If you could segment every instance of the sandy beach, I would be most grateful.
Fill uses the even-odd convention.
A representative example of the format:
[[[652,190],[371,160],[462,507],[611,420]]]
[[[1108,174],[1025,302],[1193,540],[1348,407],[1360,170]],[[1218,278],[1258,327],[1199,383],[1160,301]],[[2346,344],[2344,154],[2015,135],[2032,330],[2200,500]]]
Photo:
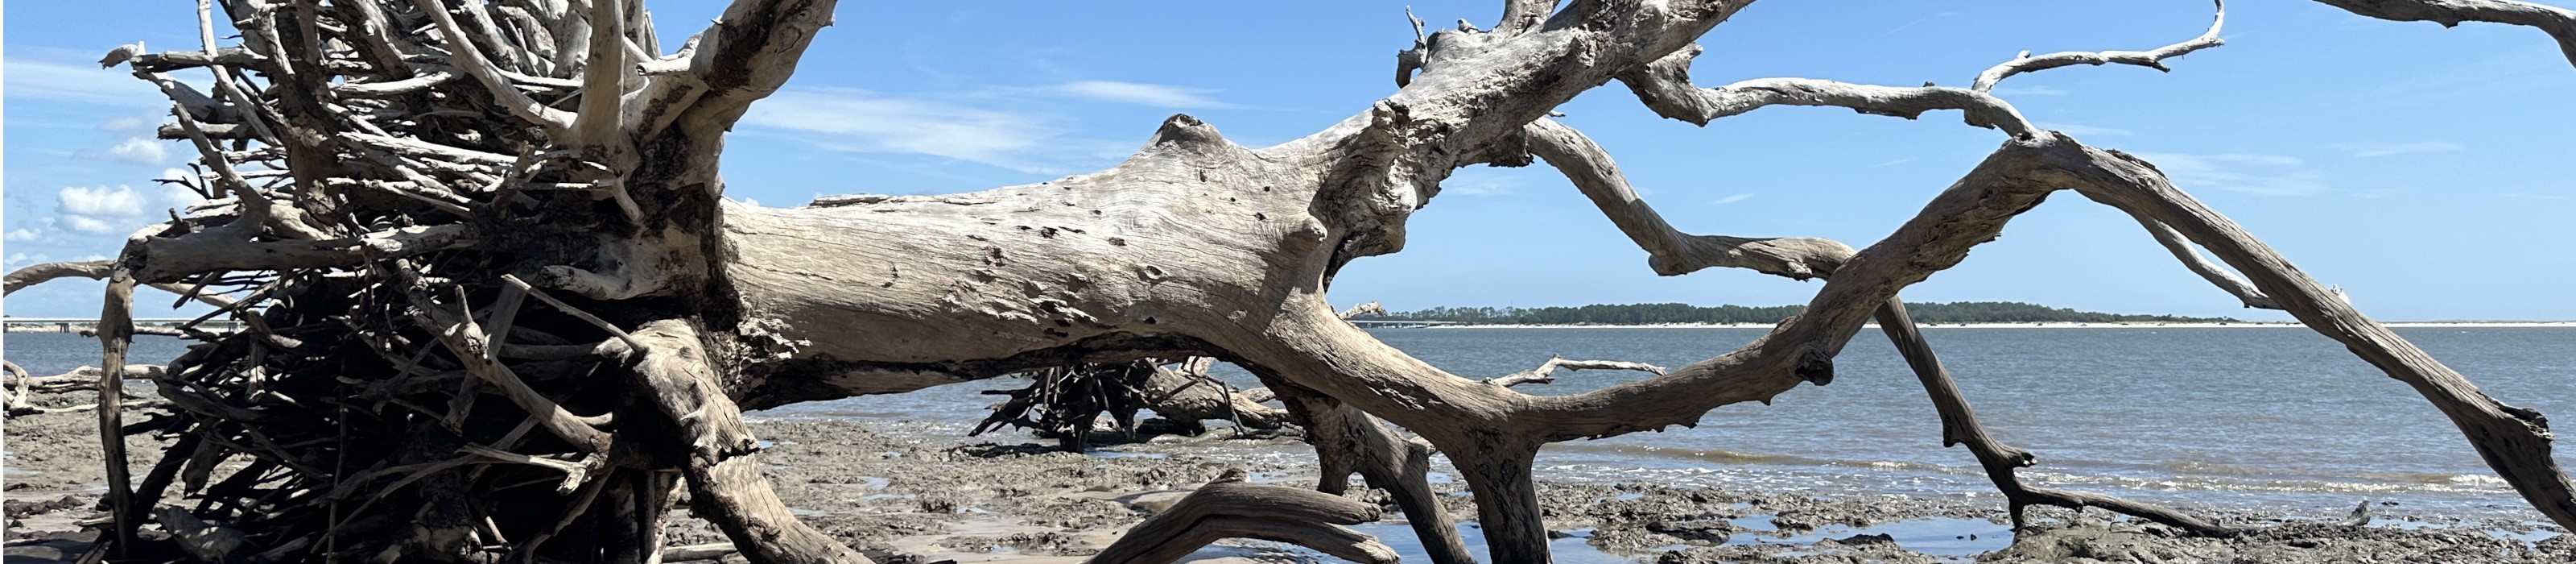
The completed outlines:
[[[2138,523],[2100,511],[2033,510],[2035,529],[2012,542],[1999,497],[1987,491],[1936,497],[1870,496],[1812,497],[1733,487],[1676,487],[1658,484],[1551,481],[1542,487],[1552,529],[1559,562],[2060,562],[2064,561],[2455,562],[2564,562],[2576,560],[2576,540],[2551,528],[2527,523],[2471,522],[2396,506],[2373,506],[2369,525],[2349,526],[2347,515],[2287,515],[2250,508],[2191,506],[2190,510],[2248,528],[2248,534],[2234,539],[2188,538],[2160,525]],[[981,562],[1072,563],[1104,546],[1122,531],[1224,471],[1248,463],[1205,455],[1235,448],[1297,446],[1296,438],[1230,439],[1224,430],[1199,437],[1166,436],[1086,454],[1058,452],[1050,442],[992,441],[873,430],[868,424],[832,418],[758,421],[753,428],[772,445],[761,453],[772,485],[804,520],[883,563]],[[8,422],[8,562],[55,562],[75,556],[93,535],[75,524],[94,517],[102,481],[92,417],[73,413],[22,417]],[[1229,541],[1194,555],[1193,563],[1331,561],[1313,553],[1260,541]],[[1311,487],[1317,476],[1310,460],[1292,458],[1249,465],[1257,481]],[[723,534],[680,511],[667,527],[669,545],[725,542]],[[1360,526],[1400,549],[1415,541],[1399,522]],[[1450,512],[1472,520],[1473,503],[1456,483],[1443,483]],[[142,435],[129,442],[132,451],[157,455],[164,442]],[[58,395],[42,402],[69,404],[87,399]],[[1381,494],[1363,490],[1360,500],[1386,503]],[[1476,545],[1472,521],[1465,531]]]

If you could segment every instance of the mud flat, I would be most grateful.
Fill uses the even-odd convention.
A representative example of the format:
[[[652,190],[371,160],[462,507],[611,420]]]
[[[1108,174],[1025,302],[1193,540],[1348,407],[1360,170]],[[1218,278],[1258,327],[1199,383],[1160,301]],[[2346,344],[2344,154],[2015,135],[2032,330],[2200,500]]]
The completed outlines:
[[[2188,538],[2162,526],[2116,519],[2108,513],[2035,510],[2039,526],[2014,543],[1996,496],[1971,492],[1949,497],[1857,496],[1819,498],[1742,489],[1561,481],[1544,485],[1558,562],[2026,562],[2309,562],[2560,563],[2576,561],[2576,540],[2550,526],[2532,523],[2470,522],[2380,505],[2367,526],[2345,526],[2345,515],[2286,515],[2249,508],[2192,507],[2253,530],[2234,539]],[[761,454],[777,492],[807,521],[883,563],[960,562],[1073,563],[1098,550],[1122,531],[1230,467],[1248,466],[1257,480],[1298,486],[1315,483],[1315,469],[1293,457],[1233,457],[1226,452],[1295,449],[1293,439],[1244,440],[1171,437],[1085,454],[1055,452],[1050,441],[984,441],[887,424],[885,432],[837,418],[759,421],[754,430],[772,445]],[[75,556],[89,537],[75,522],[95,516],[101,481],[93,419],[83,413],[15,418],[7,423],[7,562],[48,562]],[[1195,563],[1330,561],[1310,552],[1257,541],[1229,542],[1198,553]],[[705,522],[679,516],[667,525],[670,545],[721,543],[725,538]],[[1360,526],[1422,562],[1408,528],[1393,522]],[[1448,509],[1471,520],[1472,501],[1452,482]],[[129,448],[157,456],[161,443],[137,436]],[[1471,522],[1465,530],[1472,546],[1481,543]]]

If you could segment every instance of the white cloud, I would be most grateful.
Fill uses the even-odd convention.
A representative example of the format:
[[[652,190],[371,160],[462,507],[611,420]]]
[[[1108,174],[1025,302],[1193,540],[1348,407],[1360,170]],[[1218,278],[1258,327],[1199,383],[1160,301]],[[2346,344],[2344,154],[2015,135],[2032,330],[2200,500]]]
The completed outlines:
[[[1061,174],[1114,164],[1135,149],[1135,141],[1110,141],[1068,137],[1053,116],[1023,111],[985,109],[947,101],[889,96],[858,89],[828,88],[789,88],[755,105],[740,123],[750,127],[791,134],[825,150],[861,153],[921,154],[973,162],[1029,173]]]
[[[132,116],[121,116],[104,120],[100,125],[101,130],[116,132],[135,132],[150,131],[156,129],[156,121],[147,118]]]
[[[1893,166],[1913,162],[1920,159],[1917,157],[1906,157],[1892,160],[1872,165],[1873,168]]]
[[[63,215],[58,218],[59,222],[66,227],[74,231],[93,234],[114,234],[119,232],[120,224],[89,217],[76,215]]]
[[[107,155],[114,159],[138,164],[157,165],[167,159],[166,146],[158,140],[141,137],[133,137],[109,149]]]
[[[1756,195],[1752,193],[1742,193],[1724,197],[1709,203],[1712,205],[1725,205],[1740,202],[1751,198]]]
[[[1057,144],[1060,131],[1042,125],[1038,116],[968,107],[944,102],[888,97],[854,89],[790,89],[769,97],[748,111],[741,123],[757,127],[820,135],[813,140],[824,148],[843,151],[924,154],[993,165],[1025,172],[1046,172],[1052,170],[1038,154]]]
[[[2217,154],[2203,155],[2160,153],[2138,153],[2138,157],[2152,163],[2178,185],[2187,189],[2212,188],[2259,195],[2286,196],[2306,195],[2323,191],[2327,188],[2322,174],[2305,169],[2300,159],[2286,156],[2254,154]]]
[[[1094,80],[1072,82],[1052,87],[1053,91],[1065,95],[1102,101],[1168,108],[1223,108],[1235,106],[1209,97],[1214,90],[1154,84]]]
[[[129,216],[142,214],[146,199],[129,186],[120,185],[112,189],[105,187],[65,187],[58,194],[58,212],[68,215],[101,216]]]
[[[12,242],[33,241],[43,238],[46,233],[41,227],[21,227],[20,228],[8,230],[4,236],[0,236],[0,240]]]
[[[2044,122],[2039,122],[2034,124],[2042,129],[2059,131],[2070,135],[2085,136],[2119,136],[2132,135],[2130,131],[2121,129],[2091,126],[2079,124]]]
[[[5,61],[5,88],[11,98],[27,98],[108,105],[166,108],[169,102],[156,87],[121,70],[99,68],[95,63],[65,63],[26,59],[12,58]]]
[[[129,186],[121,185],[114,187],[65,187],[57,193],[57,215],[52,222],[55,226],[75,232],[95,234],[122,234],[140,225],[147,207],[152,205],[152,200],[147,193],[138,191]]]
[[[1525,183],[1520,177],[1503,174],[1498,171],[1486,171],[1482,173],[1463,172],[1439,183],[1441,193],[1465,196],[1487,196],[1513,193]]]
[[[2375,157],[2408,154],[2465,151],[2466,147],[2460,144],[2446,141],[2432,141],[2430,142],[2395,143],[2369,143],[2365,142],[2345,143],[2333,145],[2334,149],[2345,151],[2356,157]]]
[[[2000,87],[1992,89],[1991,93],[1998,96],[2061,96],[2070,94],[2070,91],[2048,86]]]

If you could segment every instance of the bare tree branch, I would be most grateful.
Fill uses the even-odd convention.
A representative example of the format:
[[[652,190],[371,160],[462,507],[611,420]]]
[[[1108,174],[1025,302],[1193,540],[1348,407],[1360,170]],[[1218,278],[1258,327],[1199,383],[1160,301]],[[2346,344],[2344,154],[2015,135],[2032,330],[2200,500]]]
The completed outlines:
[[[2206,32],[2190,40],[2147,51],[2062,52],[2032,57],[2026,51],[2012,60],[1986,70],[1977,77],[1971,89],[1981,92],[1989,92],[2000,81],[2018,74],[2079,64],[2099,65],[2115,63],[2148,67],[2161,71],[2171,71],[2162,61],[2200,50],[2220,46],[2224,43],[2219,34],[2225,23],[2224,0],[2216,0],[2217,7],[2214,21]]]
[[[2030,486],[2018,479],[2016,469],[2033,465],[2037,456],[1995,440],[1977,420],[1976,415],[1907,312],[1901,299],[1891,297],[1875,314],[1878,324],[1908,363],[1935,404],[1942,425],[1943,447],[1965,443],[2008,502],[2008,511],[2016,532],[2026,527],[2025,507],[2036,504],[2074,508],[2095,507],[2140,517],[2202,535],[2228,535],[2238,531],[2208,520],[2162,507],[2091,493]]]
[[[1486,384],[1508,387],[1524,384],[1544,384],[1553,382],[1552,374],[1559,368],[1577,371],[1586,369],[1607,370],[1628,370],[1645,372],[1659,376],[1666,374],[1666,368],[1639,362],[1595,360],[1569,360],[1552,355],[1550,359],[1532,369],[1484,380]]]
[[[2317,0],[2322,3],[2340,8],[2361,16],[2396,21],[2430,21],[2450,28],[2467,21],[2498,23],[2534,27],[2554,37],[2572,64],[2576,64],[2576,10],[2534,3],[2503,0]]]
[[[1676,276],[1711,267],[1745,268],[1800,280],[1828,275],[1855,251],[1836,241],[1817,238],[1750,238],[1692,235],[1675,230],[1635,192],[1607,152],[1578,131],[1551,120],[1543,119],[1532,122],[1525,130],[1530,151],[1558,169],[1649,256],[1649,265],[1659,275]]]
[[[1972,125],[1998,128],[2017,138],[2028,138],[2038,129],[2009,104],[1978,90],[1930,86],[1911,88],[1863,85],[1804,78],[1767,78],[1742,81],[1714,88],[1696,88],[1689,83],[1688,65],[1701,49],[1695,46],[1619,76],[1651,110],[1664,117],[1704,125],[1711,121],[1774,105],[1827,106],[1848,108],[1858,112],[1912,119],[1933,110],[1963,110]]]
[[[495,63],[485,56],[446,8],[445,0],[416,0],[418,7],[433,19],[450,53],[450,64],[480,81],[497,102],[516,116],[544,129],[551,138],[569,140],[574,117],[571,113],[544,105],[517,90],[514,83]]]
[[[1375,521],[1382,515],[1376,506],[1309,490],[1247,483],[1244,470],[1233,469],[1183,498],[1171,508],[1139,524],[1087,561],[1096,564],[1164,564],[1173,562],[1207,544],[1225,538],[1252,538],[1300,545],[1343,559],[1370,564],[1389,564],[1399,561],[1395,551],[1370,537],[1339,526]]]
[[[106,277],[115,263],[109,260],[71,261],[40,263],[9,272],[0,287],[5,289],[5,293],[11,293],[34,285],[61,278],[79,278],[98,279]]]

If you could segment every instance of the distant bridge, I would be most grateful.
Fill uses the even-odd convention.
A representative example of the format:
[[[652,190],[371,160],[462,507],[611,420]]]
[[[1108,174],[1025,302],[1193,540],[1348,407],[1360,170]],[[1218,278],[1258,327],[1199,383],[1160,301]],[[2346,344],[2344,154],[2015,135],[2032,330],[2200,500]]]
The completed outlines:
[[[1381,327],[1399,328],[1422,327],[1457,324],[1457,322],[1404,320],[1390,319],[1382,319],[1380,320],[1347,320],[1351,323],[1362,328]]]

